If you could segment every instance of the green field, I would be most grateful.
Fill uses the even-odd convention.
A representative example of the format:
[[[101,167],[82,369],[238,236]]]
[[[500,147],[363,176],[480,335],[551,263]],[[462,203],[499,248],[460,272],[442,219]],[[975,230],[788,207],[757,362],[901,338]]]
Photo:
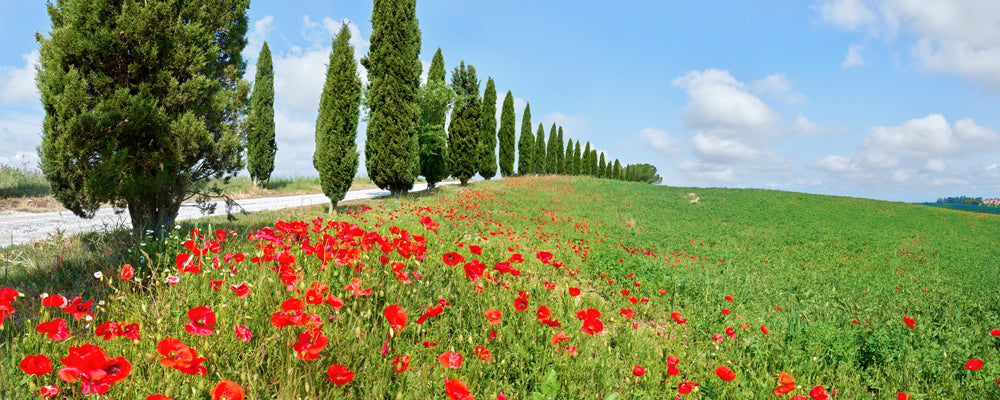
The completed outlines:
[[[187,223],[168,241],[127,247],[123,237],[91,235],[67,240],[70,245],[44,244],[3,249],[0,284],[25,294],[9,303],[17,312],[5,318],[0,338],[0,398],[36,398],[41,386],[56,385],[72,398],[83,398],[81,382],[65,382],[56,376],[70,350],[90,343],[130,362],[130,374],[108,388],[108,398],[139,398],[161,393],[176,399],[205,399],[220,380],[236,381],[252,399],[425,399],[462,398],[446,391],[458,379],[479,399],[580,398],[660,399],[677,397],[683,382],[698,383],[683,399],[775,398],[780,372],[794,376],[795,389],[780,398],[836,391],[835,399],[893,398],[904,392],[914,399],[976,399],[1000,397],[1000,338],[990,334],[1000,327],[1000,217],[901,203],[764,190],[680,188],[583,178],[541,177],[482,182],[465,188],[443,187],[434,194],[382,200],[340,210],[337,224],[327,224],[324,206],[242,217],[236,222],[208,218],[197,223],[200,234],[185,248],[192,225]],[[203,357],[204,378],[163,365],[156,345],[169,338],[180,339]],[[90,323],[41,304],[41,293],[94,300]],[[215,334],[203,336],[187,333],[188,311],[204,305],[216,314]],[[141,339],[95,337],[94,329],[105,321],[140,325]],[[332,294],[344,302],[305,303],[301,324],[277,328],[273,319],[297,318],[289,299],[311,300]],[[32,377],[17,367],[25,356],[40,354],[52,359],[54,371]],[[39,322],[66,319],[71,337],[57,342],[36,331]],[[405,326],[394,331],[384,313],[398,305],[408,316]],[[179,272],[192,248],[203,252],[198,273]],[[328,369],[337,364],[355,374],[343,385],[328,380]],[[118,278],[125,261],[136,267],[140,282]],[[476,271],[478,259],[489,275],[473,282],[466,271]],[[218,228],[236,232],[212,250]],[[440,359],[462,354],[461,368],[448,368]],[[247,344],[236,337],[237,324],[254,333]],[[716,373],[718,366],[732,369],[736,378],[725,382]],[[441,314],[416,322],[430,307],[441,304]],[[243,283],[251,289],[244,299],[228,287]],[[395,362],[408,355],[409,369],[396,373]],[[500,323],[491,325],[486,310],[500,311]],[[668,357],[676,357],[678,375],[669,374]],[[981,370],[964,368],[973,358],[984,361]],[[325,270],[316,252],[331,254]],[[164,283],[168,276],[180,277],[178,285]],[[224,254],[246,253],[242,262]],[[569,339],[552,343],[560,331]],[[215,291],[210,282],[223,281]]]

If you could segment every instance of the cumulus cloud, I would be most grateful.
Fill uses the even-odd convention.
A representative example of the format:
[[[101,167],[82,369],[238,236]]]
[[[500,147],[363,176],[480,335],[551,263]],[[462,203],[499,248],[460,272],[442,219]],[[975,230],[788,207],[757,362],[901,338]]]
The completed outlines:
[[[910,38],[911,57],[929,71],[955,74],[1000,90],[1000,2],[992,0],[935,0],[913,1],[891,0],[821,0],[818,7],[820,20],[833,26],[851,31],[863,32],[870,36],[895,36],[897,32],[907,33],[901,37]]]
[[[840,127],[819,126],[816,122],[811,121],[800,112],[796,115],[796,121],[792,128],[795,133],[807,135],[821,135],[825,134],[830,135],[847,133],[848,129]]]
[[[4,146],[0,147],[0,163],[11,165],[35,167],[38,161],[36,148],[41,144],[42,121],[43,115],[32,115],[16,112],[0,110],[0,136],[4,141]]]
[[[846,157],[838,155],[830,155],[817,160],[813,163],[813,167],[829,172],[837,173],[854,172],[860,172],[860,170],[854,161]]]
[[[12,104],[21,102],[26,100],[39,99],[40,95],[35,82],[35,68],[40,57],[38,49],[30,53],[21,55],[24,61],[23,67],[16,67],[0,66],[0,102],[7,104]]]
[[[743,163],[755,161],[760,159],[762,152],[747,145],[737,140],[718,137],[706,134],[703,132],[698,132],[692,138],[692,145],[694,153],[702,159],[707,161],[726,164],[743,162]]]
[[[843,62],[841,63],[841,67],[845,69],[853,67],[860,67],[865,65],[865,61],[863,57],[860,52],[863,48],[861,45],[853,44],[849,46],[848,51]]]
[[[784,93],[790,91],[792,87],[791,81],[783,74],[779,73],[767,76],[766,77],[752,82],[748,85],[750,90],[756,93]]]
[[[647,144],[655,151],[659,154],[666,157],[673,156],[682,153],[684,149],[684,144],[682,140],[678,138],[671,137],[666,131],[652,128],[646,128],[639,132],[639,142]]]
[[[911,158],[922,159],[937,157],[963,157],[971,154],[991,152],[1000,149],[1000,135],[976,124],[973,120],[968,118],[957,121],[951,126],[941,114],[932,114],[922,118],[909,120],[898,126],[889,127],[879,126],[873,127],[870,134],[863,140],[863,145],[872,150],[892,153]]]
[[[732,167],[724,165],[705,162],[688,162],[679,163],[678,168],[690,176],[697,178],[722,182],[732,182],[736,181],[736,177]]]
[[[734,133],[747,131],[760,132],[769,132],[781,117],[757,97],[749,92],[744,84],[733,77],[727,70],[709,69],[704,71],[692,71],[674,80],[672,84],[687,91],[690,101],[684,111],[685,122],[693,127],[717,130],[721,132],[729,131]]]

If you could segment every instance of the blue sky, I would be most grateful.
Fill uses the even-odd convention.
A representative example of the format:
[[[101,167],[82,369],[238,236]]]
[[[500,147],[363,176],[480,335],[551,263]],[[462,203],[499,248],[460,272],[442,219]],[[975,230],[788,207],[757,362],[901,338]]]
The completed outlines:
[[[425,68],[438,47],[442,49],[448,72],[461,60],[474,65],[481,80],[494,77],[500,102],[508,89],[517,99],[517,129],[525,101],[531,104],[533,125],[559,123],[569,139],[584,141],[624,163],[651,163],[669,185],[707,187],[753,187],[909,201],[929,201],[949,195],[1000,197],[1000,35],[1000,3],[992,0],[939,0],[693,1],[624,1],[616,2],[423,0],[418,5]],[[344,20],[349,21],[358,58],[367,50],[372,2],[363,1],[255,1],[251,3],[247,78],[252,79],[259,45],[266,39],[274,55],[276,76],[277,176],[315,175],[311,162],[316,111],[333,35]],[[0,132],[0,163],[36,165],[42,115],[31,66],[37,56],[34,32],[46,33],[51,25],[41,3],[6,0],[0,26]],[[364,123],[359,130],[359,144],[363,145]]]

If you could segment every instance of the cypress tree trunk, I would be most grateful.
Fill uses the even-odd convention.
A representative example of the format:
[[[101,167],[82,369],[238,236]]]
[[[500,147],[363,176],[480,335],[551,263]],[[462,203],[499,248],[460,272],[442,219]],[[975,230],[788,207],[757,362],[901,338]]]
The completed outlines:
[[[518,174],[523,176],[533,173],[532,160],[535,152],[534,139],[531,120],[530,103],[527,103],[522,118],[522,122],[520,130],[520,139],[518,143],[518,151],[519,155],[518,164]]]
[[[420,32],[415,10],[417,0],[374,0],[369,54],[361,60],[368,72],[369,79],[368,104],[370,109],[365,144],[367,174],[378,187],[387,190],[396,197],[412,189],[417,168],[419,147],[417,135],[417,92],[419,88],[422,66],[418,58],[420,51]]]
[[[355,142],[359,116],[359,108],[361,97],[361,83],[354,58],[354,49],[350,44],[351,34],[345,22],[334,40],[328,66],[325,84],[321,95],[315,133],[316,147],[313,158],[313,164],[319,174],[321,186],[325,195],[331,200],[330,213],[334,212],[338,202],[344,198],[352,183],[359,165],[358,155]]]

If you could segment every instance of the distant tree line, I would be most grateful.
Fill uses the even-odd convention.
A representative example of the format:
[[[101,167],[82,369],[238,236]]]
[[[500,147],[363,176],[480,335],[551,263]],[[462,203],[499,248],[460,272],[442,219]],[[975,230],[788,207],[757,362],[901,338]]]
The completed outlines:
[[[946,197],[937,199],[936,203],[955,204],[982,204],[983,200],[982,197],[969,197],[962,195],[964,196],[952,197]]]

